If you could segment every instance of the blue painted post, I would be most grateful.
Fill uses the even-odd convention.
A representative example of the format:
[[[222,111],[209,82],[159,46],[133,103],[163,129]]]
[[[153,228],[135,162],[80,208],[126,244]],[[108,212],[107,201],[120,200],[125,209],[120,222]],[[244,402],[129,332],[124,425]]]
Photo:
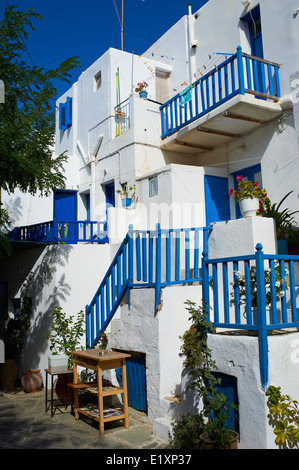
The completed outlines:
[[[209,266],[207,262],[208,258],[208,247],[207,238],[208,234],[207,230],[203,230],[203,238],[204,242],[203,243],[202,264],[202,293],[203,307],[205,308],[208,315],[207,319],[210,320],[210,309],[209,302],[210,304],[209,291]]]
[[[245,94],[244,74],[242,50],[241,46],[238,46],[237,49],[237,68],[238,72],[239,88],[239,94]]]
[[[259,242],[256,246],[256,252],[255,256],[256,262],[256,276],[257,298],[258,320],[258,330],[259,352],[260,367],[261,383],[263,390],[267,390],[268,380],[268,346],[267,339],[266,316],[266,302],[265,287],[264,264],[264,255],[262,250],[262,246]]]
[[[161,233],[160,224],[158,223],[156,227],[157,227],[156,248],[156,269],[155,290],[155,311],[156,311],[159,304],[160,299],[161,285]]]
[[[142,234],[142,265],[143,277],[143,281],[146,282],[147,280],[147,241],[146,234]]]
[[[58,220],[56,219],[54,219],[53,222],[52,230],[53,229],[52,237],[51,237],[54,244],[57,244],[58,242]]]
[[[277,97],[281,97],[280,83],[279,76],[279,69],[276,65],[275,67],[275,74],[276,90],[276,95]]]
[[[272,69],[272,68],[271,64],[267,64],[268,77],[269,89],[269,94],[273,96],[274,95],[273,86]]]
[[[133,253],[134,247],[133,242],[134,244],[133,235],[133,225],[131,224],[129,225],[128,238],[128,305],[130,310],[130,286],[133,282]]]
[[[245,267],[245,292],[246,312],[246,316],[247,324],[252,324],[252,312],[251,291],[250,270],[250,263],[247,259],[244,263]]]
[[[217,263],[213,263],[212,265],[213,279],[213,294],[214,302],[213,306],[214,310],[214,321],[215,323],[219,322],[219,295],[218,276],[218,272]]]
[[[169,229],[166,234],[166,282],[168,282],[168,284],[171,280],[171,248],[170,244],[171,240],[171,233]]]
[[[89,305],[86,305],[85,310],[85,316],[86,334],[86,349],[90,348],[90,324],[89,319],[90,319],[88,311],[89,311]]]
[[[140,236],[139,233],[136,237],[135,243],[136,251],[136,276],[138,281],[142,280],[141,279],[141,251],[140,240]]]
[[[165,124],[164,109],[165,109],[164,106],[161,106],[160,109],[161,122],[162,138],[165,136]]]
[[[294,261],[290,259],[289,264],[289,269],[290,289],[291,308],[292,316],[292,320],[293,322],[297,322],[297,316],[296,297],[296,287],[294,271]]]

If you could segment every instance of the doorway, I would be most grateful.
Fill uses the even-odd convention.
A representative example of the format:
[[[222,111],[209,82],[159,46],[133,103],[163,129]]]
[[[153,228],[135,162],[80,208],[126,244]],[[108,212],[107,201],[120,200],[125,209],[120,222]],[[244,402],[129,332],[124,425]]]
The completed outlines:
[[[108,226],[108,209],[111,207],[115,207],[115,186],[113,181],[112,183],[106,184],[105,187],[106,207],[106,221],[104,226],[105,238],[105,243],[109,243],[108,231],[109,227]]]
[[[77,191],[69,190],[56,190],[54,194],[54,205],[53,209],[54,219],[58,220],[59,231],[63,230],[63,235],[61,232],[59,237],[67,243],[74,243],[78,240],[77,207],[78,206],[77,199]],[[62,226],[61,222],[65,223]]]
[[[205,197],[206,226],[213,222],[218,222],[223,221],[230,220],[231,216],[230,212],[229,195],[229,189],[228,178],[224,177],[205,175],[204,179]]]

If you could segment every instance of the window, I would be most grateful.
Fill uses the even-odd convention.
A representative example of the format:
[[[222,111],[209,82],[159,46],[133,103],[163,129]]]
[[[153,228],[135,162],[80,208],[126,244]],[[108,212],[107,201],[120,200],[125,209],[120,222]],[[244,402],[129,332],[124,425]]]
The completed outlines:
[[[158,177],[156,176],[154,177],[149,179],[149,197],[152,197],[158,195]]]
[[[69,128],[72,124],[72,98],[68,97],[65,103],[59,103],[59,129],[65,130]]]
[[[102,84],[101,71],[100,71],[94,76],[95,86],[95,91],[99,89],[100,88]]]
[[[156,101],[161,102],[166,102],[170,97],[170,73],[156,69],[155,72],[155,85],[156,97]]]

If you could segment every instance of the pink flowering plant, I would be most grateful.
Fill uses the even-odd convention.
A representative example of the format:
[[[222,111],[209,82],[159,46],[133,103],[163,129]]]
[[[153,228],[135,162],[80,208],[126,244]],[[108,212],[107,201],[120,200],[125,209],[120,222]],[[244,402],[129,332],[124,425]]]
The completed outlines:
[[[257,182],[255,183],[249,180],[245,180],[242,175],[239,175],[235,178],[238,182],[238,187],[236,190],[232,189],[230,191],[230,196],[233,196],[237,202],[244,198],[258,198],[262,204],[268,200],[266,190],[259,187]]]
[[[139,92],[143,91],[148,87],[148,83],[144,81],[142,82],[140,82],[138,83],[136,89],[135,87],[135,92],[139,93]]]

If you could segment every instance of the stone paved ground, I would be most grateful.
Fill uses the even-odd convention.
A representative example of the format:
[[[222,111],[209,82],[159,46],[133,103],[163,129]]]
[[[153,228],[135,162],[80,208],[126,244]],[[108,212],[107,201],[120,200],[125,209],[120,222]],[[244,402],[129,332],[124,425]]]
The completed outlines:
[[[169,449],[169,444],[155,437],[152,433],[152,426],[131,410],[130,417],[130,429],[124,429],[122,420],[105,424],[105,435],[100,435],[97,422],[81,418],[77,421],[70,411],[70,407],[66,410],[62,406],[61,411],[57,410],[52,418],[50,411],[45,412],[45,390],[29,394],[25,393],[22,389],[17,389],[11,392],[0,392],[0,449],[124,449]]]

